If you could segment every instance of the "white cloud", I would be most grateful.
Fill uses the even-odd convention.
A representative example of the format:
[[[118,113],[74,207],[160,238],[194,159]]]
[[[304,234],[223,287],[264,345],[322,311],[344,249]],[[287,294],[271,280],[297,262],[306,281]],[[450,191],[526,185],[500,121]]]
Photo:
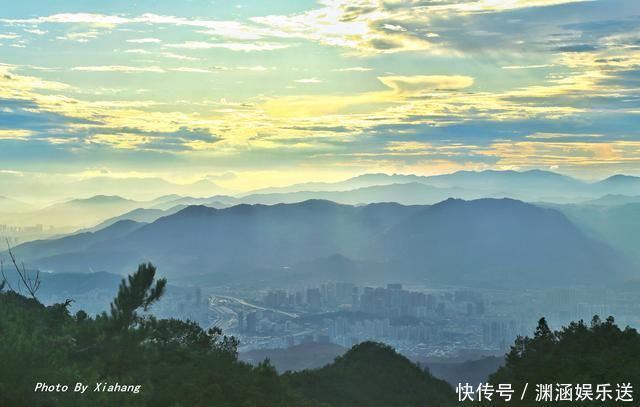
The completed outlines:
[[[140,38],[138,39],[131,39],[127,40],[127,42],[132,43],[159,43],[163,42],[159,39],[157,38]]]
[[[166,47],[175,48],[197,50],[221,48],[236,51],[250,52],[251,51],[268,51],[286,48],[288,47],[288,45],[275,43],[266,43],[262,42],[248,43],[231,43],[227,42],[221,43],[194,41],[187,41],[187,42],[175,44],[167,44]]]
[[[200,60],[199,58],[182,55],[170,52],[164,52],[160,54],[160,55],[166,58],[181,60],[188,61],[195,61]]]
[[[128,53],[129,53],[145,55],[150,54],[150,52],[146,50],[142,49],[128,49],[123,52]]]
[[[29,130],[17,129],[0,129],[0,140],[22,140],[31,136],[35,133]]]
[[[588,133],[590,134],[568,133],[555,133],[537,132],[526,136],[526,138],[533,139],[546,139],[569,138],[597,138],[604,136],[601,134],[596,134]]]
[[[307,84],[313,84],[322,83],[322,80],[319,79],[314,77],[315,78],[306,78],[294,80],[294,82],[298,83]]]
[[[377,77],[381,82],[392,89],[397,93],[402,94],[413,94],[436,90],[452,90],[463,89],[472,86],[474,82],[473,78],[468,76],[454,75],[417,75],[413,76],[391,76]]]
[[[146,72],[157,73],[164,73],[165,71],[161,68],[156,66],[144,67],[123,66],[119,65],[111,65],[107,66],[80,66],[71,68],[73,71],[96,72],[111,72],[134,73]]]
[[[354,67],[340,68],[334,69],[331,71],[338,72],[363,72],[372,71],[372,68],[363,67],[357,66],[358,67]]]
[[[519,65],[503,66],[502,69],[510,70],[531,69],[535,69],[551,67],[557,66],[554,64],[535,64],[533,65]]]
[[[24,29],[25,32],[37,35],[43,35],[48,33],[48,31],[35,28],[33,29]]]
[[[169,70],[174,71],[180,72],[195,73],[212,73],[212,71],[210,70],[203,69],[197,68],[183,67],[180,67],[176,68],[172,68]]]
[[[257,65],[255,66],[238,66],[234,69],[240,70],[257,71],[264,71],[273,70],[276,68],[274,67],[266,67],[261,65]]]

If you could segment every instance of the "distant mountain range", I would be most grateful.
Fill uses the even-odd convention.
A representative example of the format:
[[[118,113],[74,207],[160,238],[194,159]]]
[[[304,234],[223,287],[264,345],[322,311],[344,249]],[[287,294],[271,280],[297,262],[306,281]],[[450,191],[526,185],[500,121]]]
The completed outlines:
[[[8,208],[14,208],[13,213],[8,210],[4,212],[0,211],[0,223],[6,223],[12,225],[25,225],[29,226],[39,224],[50,226],[66,231],[72,231],[89,228],[95,229],[95,225],[102,227],[107,226],[121,220],[152,221],[166,214],[174,213],[178,210],[190,205],[207,204],[216,207],[223,207],[228,206],[213,199],[175,196],[165,196],[149,201],[137,201],[115,196],[98,195],[89,198],[77,199],[54,204],[40,209],[35,209],[26,205],[20,209],[20,203],[15,203],[11,206],[4,205]],[[0,205],[4,204],[0,197]]]
[[[258,349],[239,353],[239,359],[245,362],[257,365],[267,359],[281,373],[288,371],[295,372],[310,369],[318,369],[330,364],[338,357],[343,355],[349,350],[341,346],[327,342],[310,342],[282,349]],[[437,362],[429,360],[417,360],[421,366],[426,366],[434,377],[447,381],[452,387],[456,387],[459,383],[483,383],[487,382],[488,377],[504,364],[504,357],[488,356],[476,360],[462,361],[443,361]]]
[[[174,214],[162,217],[149,224],[123,220],[96,232],[45,241],[27,243],[14,248],[17,255],[31,266],[62,272],[110,271],[124,273],[143,261],[153,261],[162,273],[175,279],[215,273],[226,273],[233,281],[256,280],[256,276],[273,279],[292,278],[311,273],[325,273],[333,279],[364,281],[374,278],[488,286],[522,287],[569,284],[600,284],[628,278],[629,264],[624,256],[602,243],[586,235],[560,212],[509,199],[487,199],[468,201],[450,199],[433,206],[405,206],[393,203],[353,206],[315,200],[295,204],[259,205],[238,205],[223,209],[200,206],[190,206]]]
[[[185,196],[175,194],[167,195],[148,201],[131,200],[116,196],[100,195],[85,199],[76,199],[37,209],[25,204],[5,198],[0,198],[0,223],[29,226],[40,224],[59,228],[55,233],[67,233],[75,230],[92,228],[105,221],[107,225],[123,219],[150,222],[165,214],[152,211],[135,211],[140,209],[169,211],[170,213],[190,205],[203,205],[222,208],[244,203],[249,204],[261,204],[294,203],[314,199],[328,200],[338,203],[357,205],[382,202],[395,202],[407,205],[433,204],[449,198],[473,199],[506,197],[531,202],[574,203],[585,202],[602,205],[613,205],[627,201],[635,201],[640,194],[640,178],[623,175],[616,175],[598,182],[587,182],[548,171],[533,170],[524,172],[510,171],[461,171],[450,174],[434,176],[367,174],[334,183],[309,183],[280,188],[268,188],[237,196],[215,195],[201,197]],[[126,194],[129,189],[123,188],[120,193]]]
[[[336,183],[311,183],[299,184],[281,188],[270,188],[253,191],[240,197],[245,203],[261,203],[292,202],[296,194],[304,193],[304,198],[328,199],[345,203],[355,203],[352,197],[342,198],[336,193],[372,187],[388,186],[394,184],[423,184],[433,188],[431,197],[423,191],[417,203],[413,195],[411,203],[429,204],[439,201],[439,192],[449,196],[469,199],[487,197],[510,197],[529,201],[574,202],[597,198],[607,194],[640,195],[640,177],[616,175],[597,182],[588,182],[549,171],[535,170],[521,172],[515,171],[488,171],[459,171],[454,173],[434,176],[425,176],[394,174],[366,174]],[[401,202],[405,197],[400,190],[397,199],[390,199],[395,192],[389,192],[383,201]],[[379,202],[367,197],[361,199],[361,203]],[[337,194],[322,196],[319,192],[333,192]],[[380,199],[381,192],[376,191]]]
[[[32,206],[26,203],[13,199],[4,196],[0,196],[0,213],[15,213],[26,212],[30,210],[34,210]]]
[[[627,257],[631,259],[636,267],[640,267],[640,222],[640,201],[636,202],[632,200],[625,204],[626,199],[622,200],[614,199],[615,204],[600,204],[600,201],[588,204],[576,205],[548,205],[562,212],[573,222],[581,227],[586,235],[607,243],[623,252]],[[604,202],[611,203],[610,198]]]

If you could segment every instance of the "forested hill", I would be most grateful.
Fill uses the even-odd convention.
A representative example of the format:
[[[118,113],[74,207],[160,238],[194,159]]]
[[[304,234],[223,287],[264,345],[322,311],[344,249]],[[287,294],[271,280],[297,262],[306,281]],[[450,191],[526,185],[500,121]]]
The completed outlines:
[[[335,407],[384,406],[392,407],[431,406],[448,405],[454,397],[454,391],[445,381],[433,378],[429,373],[396,352],[389,346],[372,342],[364,342],[355,346],[344,355],[337,358],[334,363],[319,369],[284,374],[286,381],[297,393],[310,400],[323,402]]]
[[[533,337],[518,338],[506,359],[506,364],[490,377],[489,381],[496,387],[499,383],[510,383],[519,395],[527,382],[529,388],[523,401],[518,401],[519,405],[530,406],[546,404],[536,400],[536,384],[552,386],[550,397],[554,400],[559,396],[559,384],[570,384],[573,403],[566,401],[553,402],[553,405],[564,406],[603,406],[637,405],[637,401],[640,397],[640,335],[634,328],[619,329],[612,316],[603,321],[595,315],[589,326],[582,321],[572,323],[558,331],[552,331],[548,326],[545,319],[541,319]],[[624,387],[630,385],[632,402],[624,394]],[[575,402],[578,393],[585,397],[583,401]]]
[[[453,401],[453,389],[385,346],[371,343],[360,344],[334,363],[320,370],[282,376],[267,361],[255,367],[238,360],[236,339],[224,336],[217,328],[205,331],[194,323],[175,320],[159,320],[144,312],[161,297],[166,286],[166,279],[155,280],[155,269],[151,264],[140,265],[137,272],[122,283],[109,311],[91,319],[83,310],[71,316],[66,303],[46,307],[34,298],[29,298],[12,291],[6,284],[0,292],[0,406],[296,406],[443,406]],[[96,383],[115,384],[129,386],[140,385],[139,392],[94,391]],[[67,392],[35,392],[35,386],[39,383],[69,385]],[[73,391],[77,381],[89,386],[84,395]],[[327,394],[319,394],[317,389],[326,389]]]

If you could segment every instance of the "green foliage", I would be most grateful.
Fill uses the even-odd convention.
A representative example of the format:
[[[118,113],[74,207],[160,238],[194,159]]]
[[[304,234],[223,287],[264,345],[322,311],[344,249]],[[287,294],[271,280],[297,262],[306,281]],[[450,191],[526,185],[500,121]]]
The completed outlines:
[[[336,358],[335,363],[316,370],[308,370],[297,373],[286,373],[284,376],[292,388],[307,398],[338,407],[377,406],[398,407],[451,405],[454,395],[453,390],[446,382],[434,378],[429,373],[396,352],[389,346],[372,342],[365,342],[355,346],[343,356]]]
[[[535,402],[535,384],[554,384],[558,383],[579,384],[592,384],[595,398],[597,384],[611,383],[615,400],[615,386],[619,383],[631,383],[636,393],[640,387],[640,336],[636,330],[628,327],[622,330],[614,323],[613,317],[609,317],[603,322],[595,315],[589,327],[582,321],[572,323],[558,331],[550,330],[544,318],[541,319],[533,337],[518,337],[507,356],[505,365],[490,377],[490,382],[494,384],[503,383],[511,383],[516,391],[524,388],[525,383],[529,383],[528,400],[519,405],[541,405]],[[589,404],[585,402],[578,405],[621,405],[614,400],[604,404],[600,401]],[[561,402],[557,405],[565,405]]]
[[[136,310],[142,308],[145,312],[156,301],[161,297],[164,292],[166,285],[166,279],[159,279],[153,288],[152,286],[155,276],[156,269],[152,264],[148,263],[140,265],[136,273],[128,277],[128,282],[123,280],[119,288],[118,294],[111,305],[111,314],[110,316],[117,328],[122,329],[128,329],[133,323],[140,322]]]
[[[386,406],[437,405],[426,401],[444,399],[452,394],[451,388],[435,379],[389,348],[370,343],[361,345],[336,362],[332,369],[317,371],[318,384],[314,382],[314,372],[279,376],[268,360],[255,367],[237,360],[237,339],[226,336],[217,328],[204,330],[194,322],[171,319],[159,320],[142,312],[158,300],[166,287],[166,280],[155,280],[155,268],[150,264],[142,264],[138,271],[122,282],[109,314],[105,313],[93,318],[82,310],[72,316],[68,310],[69,302],[45,307],[34,298],[27,298],[12,291],[0,291],[0,406],[234,406],[260,407],[275,406]],[[94,392],[95,383],[142,385],[139,394]],[[34,392],[37,382],[68,384],[69,391],[58,393]],[[78,381],[90,386],[84,394],[73,393],[73,387]],[[323,396],[318,394],[317,389],[328,393]]]

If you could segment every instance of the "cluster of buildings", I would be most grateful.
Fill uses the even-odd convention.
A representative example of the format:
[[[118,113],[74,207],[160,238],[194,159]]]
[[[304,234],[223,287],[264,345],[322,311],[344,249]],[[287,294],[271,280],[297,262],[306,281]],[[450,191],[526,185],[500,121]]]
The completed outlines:
[[[498,315],[487,310],[488,302],[480,290],[432,290],[406,289],[400,284],[391,284],[381,287],[360,287],[351,283],[331,282],[319,286],[287,291],[283,289],[269,290],[255,300],[255,307],[242,307],[237,309],[237,322],[232,329],[246,349],[272,347],[286,347],[306,342],[330,342],[347,347],[366,340],[382,341],[408,353],[415,351],[422,353],[454,353],[461,348],[500,353],[509,346],[517,335],[527,333],[528,324],[513,317]]]
[[[10,245],[14,246],[37,237],[42,237],[46,231],[44,225],[40,224],[29,226],[15,226],[4,224],[0,224],[0,236],[4,242],[6,238]]]

